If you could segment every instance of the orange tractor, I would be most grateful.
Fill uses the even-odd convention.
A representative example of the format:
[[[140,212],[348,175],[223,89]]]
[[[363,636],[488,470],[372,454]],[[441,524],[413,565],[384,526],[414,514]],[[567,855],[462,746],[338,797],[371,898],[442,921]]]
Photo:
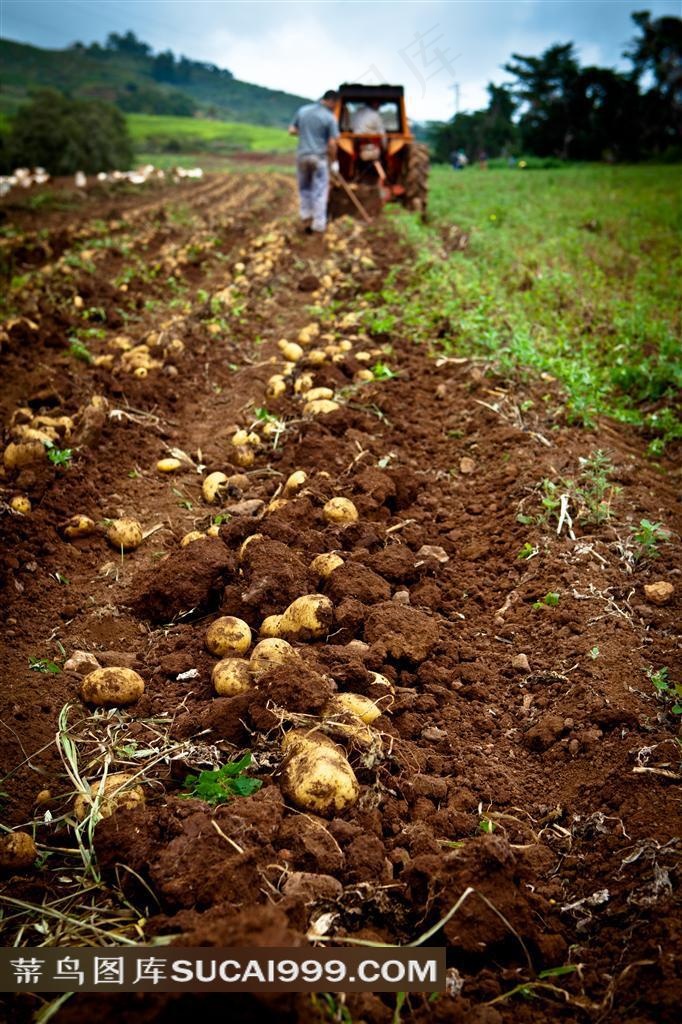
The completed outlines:
[[[420,212],[424,216],[426,212],[429,161],[427,145],[417,142],[410,128],[405,109],[403,86],[344,84],[340,86],[335,115],[339,126],[338,153],[340,175],[332,177],[329,206],[331,216],[357,211],[368,216],[379,212],[387,201],[401,201],[408,209]]]

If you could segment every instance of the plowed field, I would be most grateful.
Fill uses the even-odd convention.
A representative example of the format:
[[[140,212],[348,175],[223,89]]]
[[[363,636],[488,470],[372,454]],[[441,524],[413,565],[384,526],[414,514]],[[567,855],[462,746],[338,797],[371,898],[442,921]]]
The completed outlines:
[[[4,444],[19,445],[0,476],[4,651],[0,703],[4,826],[31,835],[36,846],[23,867],[2,850],[3,943],[29,946],[142,944],[285,946],[359,939],[407,945],[446,919],[428,942],[447,946],[450,989],[435,999],[373,995],[202,996],[205,1019],[289,1021],[633,1022],[678,1020],[675,956],[679,953],[679,722],[670,688],[679,676],[679,506],[671,464],[652,465],[637,437],[605,420],[592,432],[567,424],[556,380],[503,378],[482,359],[446,359],[411,340],[409,324],[368,336],[361,315],[393,265],[410,274],[411,253],[386,220],[369,229],[345,218],[333,224],[324,242],[298,234],[293,180],[275,174],[223,176],[132,191],[95,189],[61,209],[4,205],[3,261],[13,291],[0,342]],[[333,607],[321,636],[289,633],[295,655],[226,697],[215,693],[205,631],[221,615],[245,620],[257,643],[263,622],[306,594],[323,594]],[[356,774],[360,796],[336,815],[297,807],[282,784],[282,737],[292,728],[320,730],[338,744]],[[64,1001],[53,1021],[180,1021],[196,1010],[197,995],[79,996]],[[248,751],[259,791],[216,805],[186,794],[185,777],[236,761]],[[144,679],[144,694],[126,707],[84,703],[80,684],[96,666],[130,668]],[[134,774],[142,792],[103,817],[97,801],[79,823],[72,803],[103,775]],[[343,692],[368,696],[382,712],[370,726],[328,706]],[[143,543],[126,552],[105,538],[111,521],[130,516],[142,526]],[[50,1000],[23,994],[6,1002],[6,1020],[27,1021]],[[335,496],[351,500],[358,514],[352,523],[330,522],[324,506]],[[329,388],[338,407],[324,413],[308,407],[310,387]],[[322,579],[310,563],[330,551],[343,563]],[[206,501],[201,484],[213,471],[224,474],[214,503]],[[663,522],[669,535],[647,544],[640,521]],[[68,537],[68,523],[77,514],[92,520],[89,534]],[[303,355],[284,363],[280,340],[301,344]],[[168,456],[180,464],[171,474],[156,468]],[[16,496],[29,498],[30,512],[10,506]],[[307,476],[297,489],[286,481],[299,469]],[[237,429],[256,435],[235,446]]]

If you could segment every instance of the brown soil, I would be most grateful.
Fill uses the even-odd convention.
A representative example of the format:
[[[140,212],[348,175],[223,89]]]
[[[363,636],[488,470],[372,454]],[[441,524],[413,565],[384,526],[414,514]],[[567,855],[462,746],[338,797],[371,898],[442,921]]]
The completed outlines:
[[[0,477],[5,647],[0,702],[5,825],[34,832],[41,856],[31,870],[4,872],[2,898],[68,908],[75,919],[92,899],[102,933],[47,917],[52,944],[107,943],[106,927],[146,943],[170,934],[179,945],[300,945],[322,913],[334,912],[328,935],[409,943],[443,918],[469,886],[477,891],[430,941],[447,946],[455,994],[408,999],[400,1019],[413,1022],[674,1021],[681,1003],[674,962],[681,938],[677,912],[680,757],[677,722],[645,674],[652,665],[679,680],[680,560],[673,543],[661,545],[659,558],[628,561],[626,539],[644,516],[680,530],[673,464],[653,467],[633,433],[606,421],[593,433],[566,424],[556,382],[509,380],[474,359],[438,361],[401,331],[380,339],[365,337],[349,317],[394,263],[410,258],[388,226],[336,221],[322,250],[293,226],[293,185],[287,177],[233,175],[175,186],[93,191],[67,212],[39,213],[6,201],[5,266],[10,276],[27,275],[17,301],[24,319],[6,322],[0,343],[3,382],[0,411],[7,433],[16,410],[75,419],[72,464],[59,468],[44,460]],[[281,730],[302,715],[316,717],[333,691],[358,691],[382,702],[378,745],[344,744],[360,782],[361,800],[338,820],[302,815],[286,804],[278,784]],[[254,629],[301,594],[321,591],[333,600],[335,620],[325,640],[299,645],[301,665],[272,670],[245,696],[214,697],[204,630],[217,614],[239,615]],[[139,770],[130,745],[178,750],[145,770],[146,805],[119,811],[96,826],[95,848],[104,884],[84,896],[69,807],[75,793],[53,738],[65,703],[85,756],[80,769],[91,782],[103,773],[102,744],[117,722],[126,724],[109,770]],[[276,344],[315,320],[354,350],[311,371],[317,385],[348,389],[367,349],[399,375],[343,391],[338,412],[307,419],[291,386],[280,400],[265,398],[266,381],[282,367]],[[575,522],[575,541],[551,524],[522,524],[516,516],[538,514],[543,479],[576,478],[580,460],[600,447],[608,453],[619,488],[608,523]],[[29,657],[63,663],[76,649],[91,652],[101,664],[134,667],[146,681],[145,695],[128,711],[92,714],[79,700],[79,674],[30,670]],[[175,1021],[195,1010],[196,996],[73,996],[54,1016],[60,1024],[92,1020]],[[179,796],[185,773],[236,758],[251,749],[261,792],[217,807]],[[68,338],[83,327],[100,328],[86,340],[93,356],[110,353],[113,336],[147,340],[156,365],[140,380],[121,366],[89,365],[69,354]],[[134,515],[152,535],[125,557],[108,546],[101,532],[70,542],[61,527],[76,512],[96,520]],[[231,997],[233,1020],[321,1021],[309,996]],[[287,423],[284,434],[258,448],[253,466],[237,467],[230,436],[264,406]],[[6,904],[3,942],[40,945],[45,916]],[[346,999],[351,1019],[389,1024],[394,997],[365,995]],[[203,502],[197,464],[235,477],[216,506]],[[360,520],[345,526],[327,524],[322,507],[335,494],[354,501]],[[275,512],[266,507],[294,469],[309,473],[305,491]],[[338,550],[346,563],[322,583],[308,567],[314,556]],[[181,448],[195,463],[170,478],[155,471],[156,460]],[[7,1019],[28,1021],[42,1000],[25,994],[8,1001]],[[219,537],[179,547],[185,532],[206,529],[217,512],[225,513]],[[675,596],[664,606],[645,599],[644,584],[672,582]],[[225,997],[202,997],[202,1014],[209,1020],[225,1013]],[[31,514],[14,514],[7,503],[17,493],[31,498]],[[238,561],[240,543],[255,532],[266,537]],[[208,299],[231,283],[236,288],[225,308]],[[124,277],[134,252],[151,271]],[[499,996],[540,979],[530,998]],[[578,969],[538,979],[538,972],[571,964]],[[558,606],[534,605],[550,592],[559,594]],[[528,560],[517,557],[526,541],[539,549]],[[379,672],[394,686],[393,695],[371,675]]]

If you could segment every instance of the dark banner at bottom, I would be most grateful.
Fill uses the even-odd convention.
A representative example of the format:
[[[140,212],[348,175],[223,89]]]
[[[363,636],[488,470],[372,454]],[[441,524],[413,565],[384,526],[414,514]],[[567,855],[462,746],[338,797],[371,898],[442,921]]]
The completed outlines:
[[[441,948],[358,948],[326,949],[309,947],[299,948],[161,948],[157,947],[95,948],[0,948],[0,992],[170,992],[179,991],[288,992],[361,991],[384,992],[437,992],[446,990],[445,950]]]

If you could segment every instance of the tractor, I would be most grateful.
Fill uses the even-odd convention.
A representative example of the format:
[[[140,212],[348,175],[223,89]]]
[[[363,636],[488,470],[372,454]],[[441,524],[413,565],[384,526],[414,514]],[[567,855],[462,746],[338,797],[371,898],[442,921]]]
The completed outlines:
[[[343,84],[340,88],[335,114],[339,126],[338,151],[340,175],[332,178],[329,205],[330,216],[359,212],[367,217],[379,212],[387,201],[400,201],[407,209],[420,212],[424,218],[426,211],[429,159],[426,145],[416,142],[406,115],[403,86]],[[362,128],[368,109],[379,115],[384,129],[383,135],[376,132],[377,117],[369,119],[374,131],[354,130],[355,126]]]

